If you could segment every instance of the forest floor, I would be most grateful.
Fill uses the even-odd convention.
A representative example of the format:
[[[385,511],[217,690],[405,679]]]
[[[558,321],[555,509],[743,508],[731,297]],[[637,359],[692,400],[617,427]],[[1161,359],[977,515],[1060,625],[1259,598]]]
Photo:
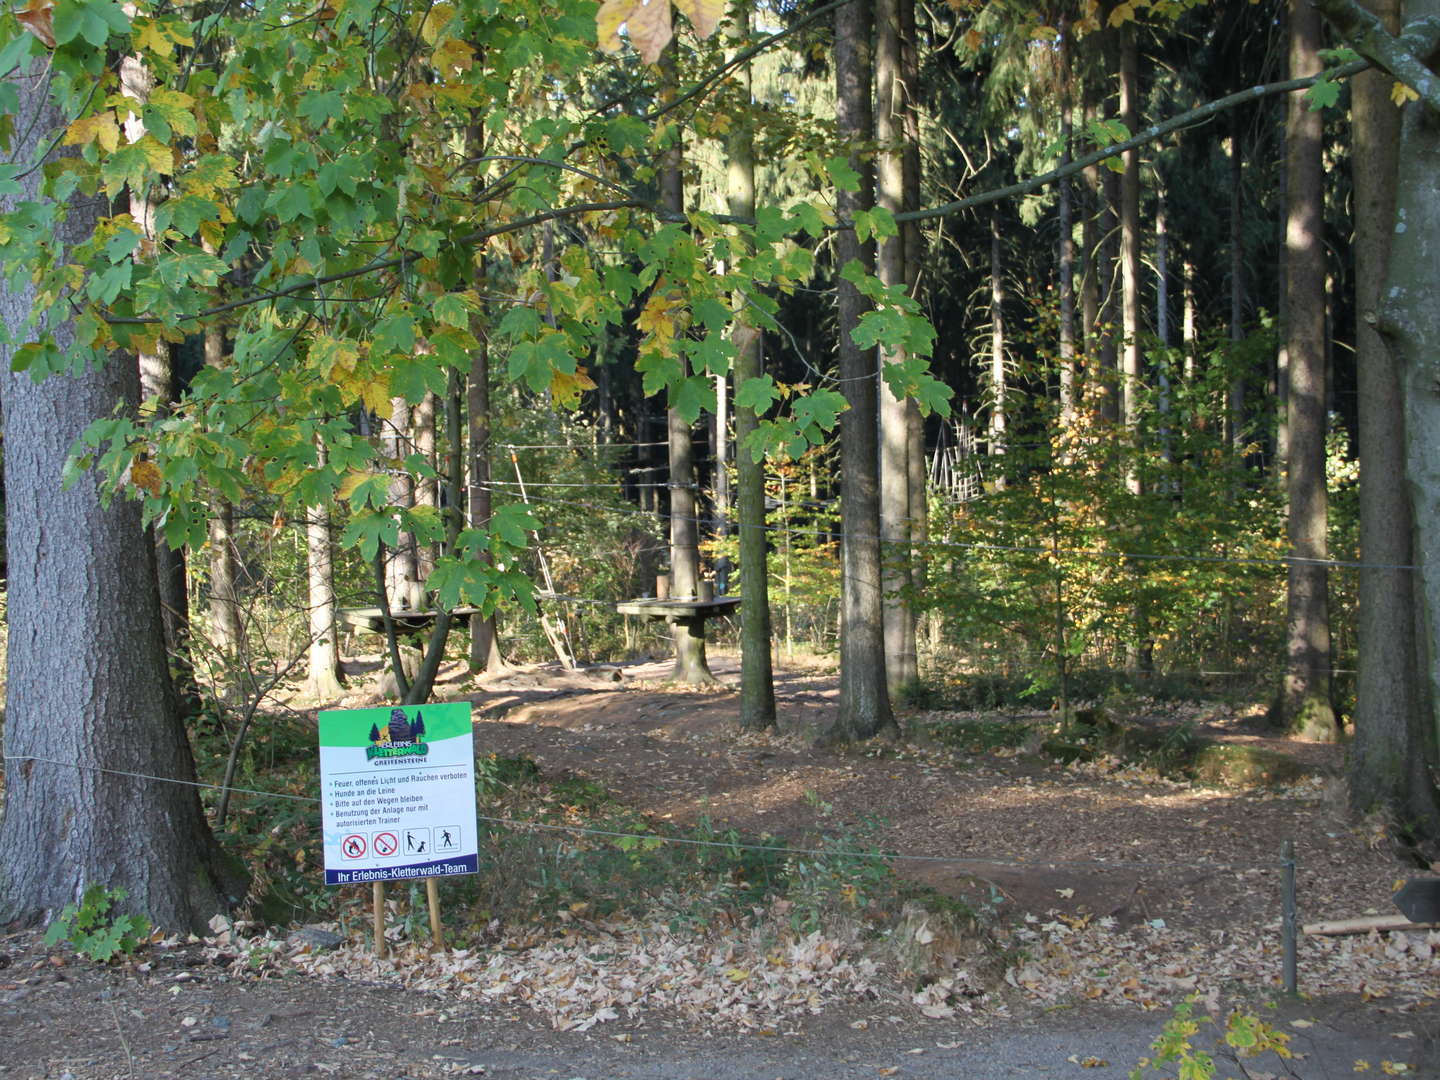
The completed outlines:
[[[1298,1058],[1222,1066],[1219,1075],[1337,1077],[1359,1071],[1440,1077],[1440,933],[1301,938],[1299,1001],[1280,1001],[1280,842],[1294,840],[1301,922],[1392,912],[1395,882],[1412,873],[1385,844],[1382,823],[1349,820],[1339,777],[1344,750],[1273,738],[1258,711],[1219,704],[1123,703],[1129,722],[1279,752],[1308,771],[1282,787],[1203,788],[1111,755],[1066,765],[1035,751],[1054,719],[1042,714],[914,710],[903,714],[904,738],[838,754],[813,747],[837,710],[838,680],[826,671],[788,670],[777,675],[779,725],[772,733],[739,734],[734,690],[683,690],[663,684],[669,664],[642,664],[573,674],[539,666],[477,681],[452,669],[436,697],[473,702],[477,756],[533,760],[543,776],[580,779],[660,831],[695,837],[695,826],[834,853],[836,840],[889,853],[893,874],[962,902],[970,921],[948,920],[917,906],[888,923],[883,946],[864,937],[866,874],[859,874],[852,919],[832,918],[812,933],[785,935],[786,901],[744,925],[692,927],[595,913],[578,904],[557,926],[490,927],[434,956],[398,931],[392,959],[376,962],[357,922],[339,947],[322,949],[281,929],[217,930],[211,939],[158,943],[127,964],[99,967],[22,933],[0,936],[0,1077],[90,1078],[336,1075],[397,1078],[470,1074],[512,1078],[726,1078],[1126,1076],[1159,1033],[1174,1003],[1193,993],[1218,1018],[1238,1003],[1289,1036]],[[944,737],[955,726],[971,731],[1023,724],[1037,734],[1017,745],[972,744]],[[711,659],[723,682],[736,681],[733,660]],[[358,692],[341,705],[372,704]]]

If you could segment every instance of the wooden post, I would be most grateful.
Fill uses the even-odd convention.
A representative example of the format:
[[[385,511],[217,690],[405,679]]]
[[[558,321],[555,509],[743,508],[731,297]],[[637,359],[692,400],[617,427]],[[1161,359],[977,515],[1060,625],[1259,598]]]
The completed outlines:
[[[1294,844],[1293,840],[1284,840],[1282,844],[1281,856],[1282,864],[1282,900],[1283,990],[1288,995],[1296,995],[1298,991],[1297,956],[1297,939],[1296,870]]]
[[[375,881],[372,888],[373,914],[373,929],[375,948],[377,959],[384,959],[387,953],[386,943],[384,934],[385,924],[384,912],[385,898],[385,886],[383,881]]]
[[[435,877],[425,878],[426,891],[432,937],[432,951],[438,951],[444,948],[442,934],[442,927],[438,894],[438,881]]]

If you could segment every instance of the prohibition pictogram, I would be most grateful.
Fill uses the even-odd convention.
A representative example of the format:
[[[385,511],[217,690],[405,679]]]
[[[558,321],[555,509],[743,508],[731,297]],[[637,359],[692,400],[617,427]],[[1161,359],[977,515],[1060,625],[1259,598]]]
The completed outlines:
[[[376,855],[382,857],[394,855],[397,851],[399,842],[395,833],[386,831],[373,834],[373,847]]]
[[[344,858],[351,859],[358,859],[365,855],[367,848],[367,840],[363,835],[353,834],[345,836],[341,843],[341,851]]]

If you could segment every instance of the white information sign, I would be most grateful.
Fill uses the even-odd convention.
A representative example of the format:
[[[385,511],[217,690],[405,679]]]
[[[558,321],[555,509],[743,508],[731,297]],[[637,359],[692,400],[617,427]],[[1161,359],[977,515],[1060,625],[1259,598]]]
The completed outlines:
[[[318,714],[325,872],[327,885],[438,877],[478,872],[478,849],[472,726],[469,703],[322,711]]]

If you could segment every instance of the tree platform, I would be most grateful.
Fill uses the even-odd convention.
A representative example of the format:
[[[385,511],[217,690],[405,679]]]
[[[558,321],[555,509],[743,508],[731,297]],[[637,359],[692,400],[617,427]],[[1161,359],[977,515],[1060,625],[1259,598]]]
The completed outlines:
[[[687,601],[668,599],[639,599],[618,603],[615,608],[619,614],[634,615],[650,619],[663,619],[668,623],[680,623],[703,622],[711,618],[725,616],[739,609],[741,601],[740,597],[725,596],[707,600]]]
[[[380,607],[341,608],[337,612],[337,621],[353,630],[384,634],[384,620]],[[392,611],[392,618],[398,633],[409,634],[427,630],[435,623],[436,611]],[[472,607],[453,608],[452,618],[458,622],[468,621],[471,615],[479,613],[480,609]]]

